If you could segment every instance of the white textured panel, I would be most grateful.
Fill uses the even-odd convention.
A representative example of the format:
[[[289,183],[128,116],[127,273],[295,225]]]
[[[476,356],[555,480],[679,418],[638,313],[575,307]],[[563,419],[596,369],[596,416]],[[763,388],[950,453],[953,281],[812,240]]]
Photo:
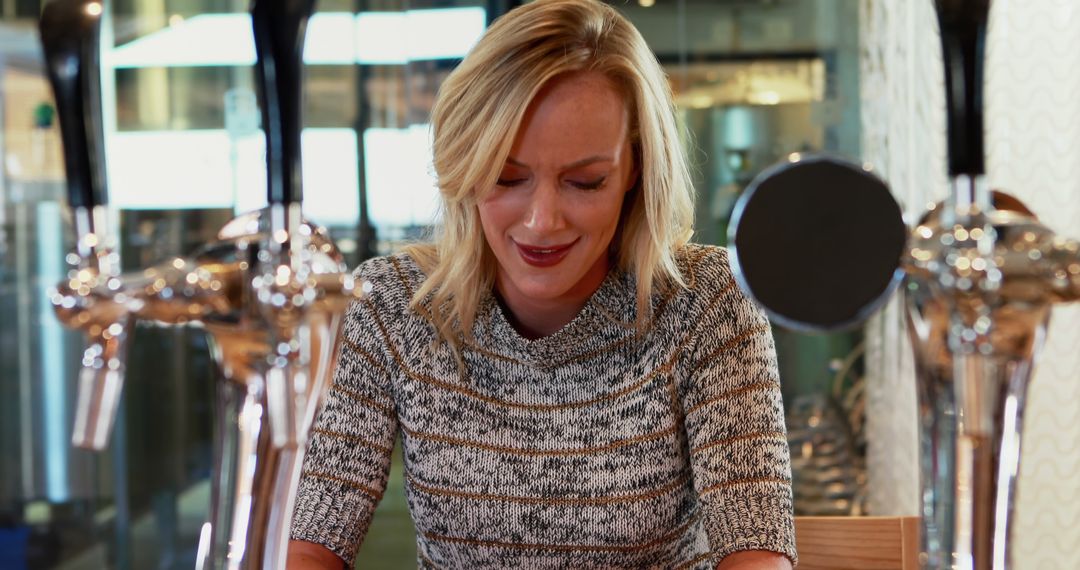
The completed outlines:
[[[1080,7],[1076,0],[995,0],[988,45],[987,128],[988,167],[991,184],[1020,198],[1050,227],[1071,237],[1080,237],[1080,75]],[[888,180],[912,221],[929,200],[943,198],[945,187],[944,104],[940,48],[936,34],[925,33],[936,28],[930,0],[865,0],[862,4],[863,158],[875,165]],[[1040,358],[1026,408],[1023,461],[1016,515],[1014,559],[1017,570],[1076,567],[1074,548],[1080,541],[1080,476],[1080,368],[1080,306],[1055,309],[1047,345]],[[878,514],[914,514],[918,501],[911,491],[916,476],[912,451],[914,444],[913,367],[896,300],[867,327],[870,372],[868,425],[871,508]]]
[[[988,50],[987,114],[988,172],[992,187],[1007,191],[1024,201],[1050,229],[1080,239],[1080,120],[1080,20],[1080,7],[1075,0],[999,1],[994,6]],[[1020,569],[1075,568],[1075,546],[1080,543],[1080,431],[1080,335],[1080,307],[1058,307],[1053,314],[1048,339],[1029,390],[1017,508],[1014,559]]]
[[[888,181],[910,222],[919,218],[929,202],[943,198],[946,187],[943,74],[938,37],[924,33],[935,26],[931,3],[906,0],[867,0],[861,3],[861,58],[863,157]],[[901,300],[898,296],[867,325],[868,407],[867,419],[868,443],[869,508],[874,515],[915,515],[918,509],[918,453],[913,355],[906,334]]]

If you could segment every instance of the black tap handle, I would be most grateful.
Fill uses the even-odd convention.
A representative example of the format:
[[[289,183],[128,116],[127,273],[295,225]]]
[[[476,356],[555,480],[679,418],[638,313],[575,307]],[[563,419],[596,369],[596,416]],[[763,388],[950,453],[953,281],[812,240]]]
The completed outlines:
[[[99,0],[55,0],[45,4],[39,23],[41,40],[49,78],[55,97],[60,125],[67,180],[69,206],[73,208],[89,208],[107,204],[108,197],[105,183],[104,144],[101,115],[99,65],[100,55],[100,19],[103,6]]]
[[[991,0],[935,0],[942,41],[944,62],[948,129],[949,174],[954,176],[964,174],[975,176],[985,173],[983,117],[984,101],[984,57],[987,25]]]
[[[314,0],[252,0],[251,11],[257,57],[256,72],[266,139],[266,150],[268,173],[268,203],[273,204],[287,204],[302,201],[301,164],[302,54],[307,23],[314,8]]]

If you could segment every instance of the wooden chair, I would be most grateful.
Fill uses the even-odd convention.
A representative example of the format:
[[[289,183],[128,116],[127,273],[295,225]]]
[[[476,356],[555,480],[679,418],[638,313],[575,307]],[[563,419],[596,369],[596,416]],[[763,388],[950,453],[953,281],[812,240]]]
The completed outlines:
[[[796,517],[796,545],[799,556],[798,570],[919,570],[919,517]]]

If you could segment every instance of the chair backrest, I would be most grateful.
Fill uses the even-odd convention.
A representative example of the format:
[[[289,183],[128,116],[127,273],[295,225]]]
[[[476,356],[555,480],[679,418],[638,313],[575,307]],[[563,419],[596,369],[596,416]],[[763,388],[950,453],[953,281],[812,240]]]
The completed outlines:
[[[799,557],[799,570],[919,570],[919,517],[880,517],[860,516],[856,517],[796,517],[796,544]]]

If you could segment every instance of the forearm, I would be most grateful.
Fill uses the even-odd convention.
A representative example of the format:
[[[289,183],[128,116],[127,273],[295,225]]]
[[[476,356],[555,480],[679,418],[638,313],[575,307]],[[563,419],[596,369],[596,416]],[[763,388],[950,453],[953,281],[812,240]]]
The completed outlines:
[[[742,551],[731,554],[720,561],[716,570],[792,570],[791,562],[783,555],[768,551]]]
[[[306,541],[290,540],[287,558],[287,570],[344,570],[346,564],[340,558],[324,546]]]

